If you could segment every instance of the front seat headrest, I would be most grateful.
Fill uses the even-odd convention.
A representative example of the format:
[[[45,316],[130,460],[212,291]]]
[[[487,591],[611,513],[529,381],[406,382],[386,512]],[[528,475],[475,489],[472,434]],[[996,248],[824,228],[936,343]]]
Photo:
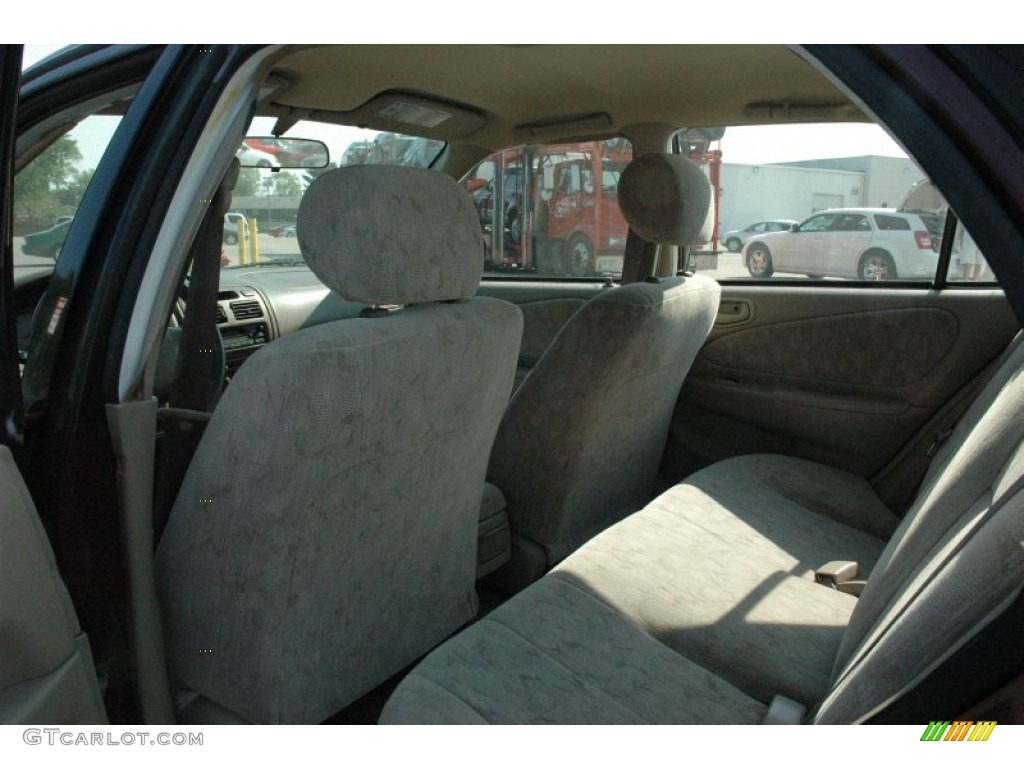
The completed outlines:
[[[648,243],[688,246],[708,242],[713,230],[713,216],[711,204],[711,186],[701,169],[684,155],[655,153],[641,156],[633,160],[622,173],[618,189],[618,196],[620,208],[631,229]]]
[[[372,304],[407,304],[471,298],[479,286],[483,264],[483,247],[479,221],[470,197],[456,181],[441,172],[415,168],[370,165],[338,168],[319,177],[309,188],[300,203],[297,220],[297,240],[307,264],[323,283],[349,300]]]

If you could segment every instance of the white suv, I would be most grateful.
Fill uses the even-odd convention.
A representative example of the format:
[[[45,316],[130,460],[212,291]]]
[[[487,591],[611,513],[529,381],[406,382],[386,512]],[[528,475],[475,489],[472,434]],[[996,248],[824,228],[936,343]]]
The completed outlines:
[[[751,239],[743,249],[743,262],[752,277],[769,278],[776,272],[802,273],[814,277],[842,277],[866,280],[930,279],[936,268],[941,220],[932,214],[902,212],[890,209],[846,208],[818,212],[789,231],[765,234]]]

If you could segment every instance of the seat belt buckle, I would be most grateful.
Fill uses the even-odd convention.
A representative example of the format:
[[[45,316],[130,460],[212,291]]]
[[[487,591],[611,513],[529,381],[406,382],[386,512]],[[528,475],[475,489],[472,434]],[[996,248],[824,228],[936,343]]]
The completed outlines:
[[[858,578],[859,574],[859,564],[854,561],[837,561],[828,562],[815,571],[815,582],[834,590],[859,597],[867,581]]]

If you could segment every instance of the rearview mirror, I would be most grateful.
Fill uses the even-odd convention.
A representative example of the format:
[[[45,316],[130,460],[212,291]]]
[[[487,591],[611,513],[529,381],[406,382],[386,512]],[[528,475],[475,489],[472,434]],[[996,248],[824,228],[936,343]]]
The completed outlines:
[[[245,138],[236,155],[242,166],[248,168],[293,169],[309,168],[313,169],[327,167],[329,160],[328,147],[322,142],[318,140],[255,136]]]

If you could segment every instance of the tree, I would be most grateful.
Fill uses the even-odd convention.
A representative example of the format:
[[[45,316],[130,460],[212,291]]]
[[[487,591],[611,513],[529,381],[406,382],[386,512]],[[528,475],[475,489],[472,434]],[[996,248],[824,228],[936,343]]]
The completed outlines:
[[[286,172],[279,172],[272,175],[271,195],[283,197],[294,197],[301,196],[303,192],[303,187],[299,180],[294,174]]]
[[[93,173],[92,169],[82,171],[76,167],[82,156],[75,139],[63,135],[16,175],[14,186],[15,204],[21,215],[33,219],[36,226],[48,223],[57,215],[72,213],[76,208]]]
[[[83,158],[75,140],[67,136],[62,136],[35,159],[17,175],[15,182],[15,194],[31,198],[38,198],[67,188],[77,172],[76,163]]]
[[[74,172],[63,189],[59,190],[56,195],[57,200],[61,206],[76,208],[83,197],[94,173],[94,169],[79,170]]]
[[[235,197],[256,196],[261,189],[261,183],[260,172],[254,168],[241,168],[233,193]]]

